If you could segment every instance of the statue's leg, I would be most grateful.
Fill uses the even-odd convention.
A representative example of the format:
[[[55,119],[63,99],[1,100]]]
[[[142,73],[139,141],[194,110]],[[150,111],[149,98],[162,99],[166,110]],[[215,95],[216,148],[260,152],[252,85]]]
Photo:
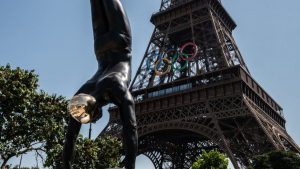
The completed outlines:
[[[108,24],[107,19],[104,8],[102,0],[90,0],[91,6],[92,21],[93,27],[94,36],[95,40],[99,35],[105,34],[104,33],[108,32]]]
[[[107,49],[105,46],[107,39],[108,38],[102,37],[109,31],[108,27],[108,23],[104,7],[103,2],[103,0],[90,0],[91,6],[91,12],[93,29],[94,41],[94,48],[96,56],[103,54]]]
[[[118,0],[103,0],[103,2],[108,24],[108,27],[109,31],[115,31],[125,35],[126,36],[131,37],[131,31],[129,21],[126,13],[120,1]]]
[[[103,24],[107,23],[105,28],[107,28],[107,32],[103,34],[97,34],[95,37],[95,52],[98,57],[102,55],[108,51],[121,50],[127,52],[131,52],[131,33],[130,26],[127,15],[122,5],[119,0],[101,0],[101,1],[103,5],[103,10],[105,14],[105,19],[103,19]],[[103,30],[105,29],[100,29]]]
[[[81,123],[77,122],[70,114],[69,118],[69,122],[66,136],[64,145],[63,154],[63,169],[72,169],[72,166],[75,155],[76,150],[75,149],[76,139],[80,130],[81,126]]]

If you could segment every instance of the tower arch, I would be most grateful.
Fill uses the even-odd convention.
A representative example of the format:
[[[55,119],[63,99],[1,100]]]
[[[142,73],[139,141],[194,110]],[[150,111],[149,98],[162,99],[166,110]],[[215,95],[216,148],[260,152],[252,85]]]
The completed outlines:
[[[209,136],[209,134],[202,132],[185,128],[172,126],[174,127],[167,129],[159,129],[148,132],[139,137],[139,146],[138,155],[142,154],[148,157],[153,163],[156,169],[165,169],[186,168],[190,168],[195,161],[201,156],[203,150],[206,150],[208,152],[212,150],[217,150],[226,154],[227,150],[226,148],[222,146],[222,140],[213,141],[215,135]],[[219,142],[220,144],[215,143]]]

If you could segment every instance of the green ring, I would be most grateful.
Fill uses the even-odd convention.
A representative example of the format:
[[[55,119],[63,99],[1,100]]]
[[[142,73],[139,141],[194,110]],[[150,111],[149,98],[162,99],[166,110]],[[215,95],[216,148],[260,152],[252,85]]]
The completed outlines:
[[[187,58],[189,57],[184,53],[179,53],[175,55],[172,60],[171,63],[172,68],[175,70],[181,71],[183,69],[187,66],[188,61],[187,59],[185,65],[181,68],[178,69],[174,67],[174,66],[173,62],[175,58],[179,55],[183,55]]]

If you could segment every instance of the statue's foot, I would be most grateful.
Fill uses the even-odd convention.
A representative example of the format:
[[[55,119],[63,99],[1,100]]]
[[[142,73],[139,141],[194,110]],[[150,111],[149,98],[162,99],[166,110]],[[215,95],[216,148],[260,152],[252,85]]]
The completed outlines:
[[[94,117],[95,110],[97,109],[97,104],[96,100],[93,96],[86,94],[79,94],[75,96],[70,100],[69,107],[70,115],[77,121],[84,124],[90,122],[92,118],[93,117]],[[101,109],[101,113],[102,115],[102,111]],[[102,116],[101,114],[101,116],[100,119]]]

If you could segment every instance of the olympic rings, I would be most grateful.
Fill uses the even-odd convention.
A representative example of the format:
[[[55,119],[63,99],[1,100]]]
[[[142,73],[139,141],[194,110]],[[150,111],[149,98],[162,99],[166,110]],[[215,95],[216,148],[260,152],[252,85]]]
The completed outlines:
[[[181,47],[180,52],[179,52],[175,49],[170,49],[166,51],[163,55],[163,57],[161,57],[161,55],[157,53],[151,54],[148,58],[146,64],[149,70],[154,70],[156,74],[160,75],[164,75],[165,74],[170,70],[171,66],[172,66],[173,69],[179,71],[184,69],[187,65],[189,60],[190,60],[193,58],[194,58],[198,51],[197,45],[191,42],[188,42]],[[188,54],[182,53],[186,46],[188,46],[189,45],[193,45],[194,49],[194,52],[191,57],[188,57]],[[162,61],[166,61],[168,66],[167,70],[165,72],[161,73],[160,74],[157,70],[161,64]],[[156,54],[159,58],[159,59],[155,64],[154,68],[150,68],[149,63],[149,59],[153,56],[155,56]],[[179,57],[178,57],[179,55],[182,60],[186,61],[186,62],[183,67],[179,68],[175,68],[174,65],[177,61]],[[171,51],[175,51],[176,53],[176,54],[172,59],[170,64],[170,62],[165,56]]]
[[[189,42],[185,44],[184,44],[181,49],[180,52],[181,53],[182,53],[183,49],[188,45],[193,45],[194,47],[194,54],[189,58],[183,58],[183,56],[181,55],[179,56],[184,60],[189,60],[193,58],[194,58],[194,57],[197,53],[198,49],[196,45],[194,43],[190,42]]]
[[[174,59],[177,57],[178,60],[178,55],[177,53],[173,58],[171,62],[172,67],[174,70],[178,70],[179,71],[183,69],[187,66],[188,61],[187,59],[185,64],[182,68],[178,68],[178,69],[174,67],[174,66],[173,62],[174,64]],[[183,55],[187,58],[189,57],[184,53],[178,53],[181,55]]]
[[[175,49],[173,48],[168,50],[164,53],[163,58],[165,58],[165,55],[172,51],[175,51],[177,53],[177,57],[179,52]],[[175,61],[175,63],[178,59],[178,56]]]
[[[165,74],[169,71],[170,67],[171,67],[170,62],[167,58],[162,58],[162,60],[164,60],[168,62],[168,67],[166,71],[162,73],[159,73],[156,68],[157,68],[157,64],[158,65],[160,61],[157,61],[155,65],[154,69],[156,73],[156,74],[160,75],[164,75]]]
[[[146,64],[148,68],[148,69],[153,70],[154,70],[154,68],[150,68],[149,65],[149,60],[152,56],[157,55],[158,55],[160,59],[159,62],[158,66],[160,66],[162,58],[160,54],[155,53],[151,55],[150,55],[147,60]]]

